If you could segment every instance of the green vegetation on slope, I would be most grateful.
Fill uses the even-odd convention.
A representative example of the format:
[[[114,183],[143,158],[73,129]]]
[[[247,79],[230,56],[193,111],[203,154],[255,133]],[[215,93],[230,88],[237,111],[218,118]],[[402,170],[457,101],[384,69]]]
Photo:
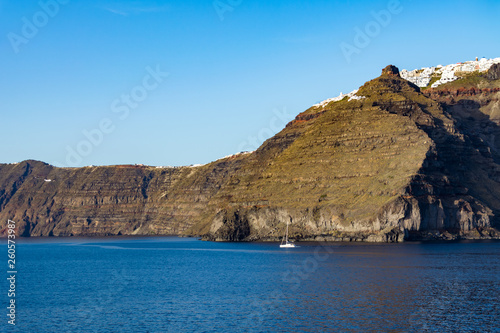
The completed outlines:
[[[213,198],[223,203],[226,197],[232,207],[282,207],[292,209],[317,209],[326,208],[344,222],[374,218],[382,207],[400,195],[421,167],[431,142],[425,133],[419,129],[411,117],[389,112],[376,105],[381,102],[423,104],[437,108],[437,104],[426,98],[404,80],[394,77],[383,77],[369,82],[363,86],[358,94],[368,98],[358,101],[345,100],[328,104],[324,109],[310,109],[303,114],[320,114],[315,118],[304,120],[298,119],[277,136],[282,138],[300,126],[300,135],[285,149],[271,159],[257,155],[252,163],[243,166],[239,173],[235,174],[232,181]],[[274,144],[275,137],[262,146]],[[436,108],[435,113],[443,112]]]

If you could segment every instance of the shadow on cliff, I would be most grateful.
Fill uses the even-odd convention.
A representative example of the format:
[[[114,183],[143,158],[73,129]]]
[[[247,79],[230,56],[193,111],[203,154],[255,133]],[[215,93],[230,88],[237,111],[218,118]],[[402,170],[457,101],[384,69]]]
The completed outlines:
[[[492,158],[497,165],[500,165],[500,126],[486,114],[481,111],[481,104],[474,100],[464,99],[453,105],[445,106],[445,110],[453,119],[457,124],[457,128],[463,133],[467,135],[473,147],[477,149],[485,158]]]
[[[446,115],[454,121],[454,127],[451,131],[442,120],[434,118],[434,126],[420,126],[436,144],[429,152],[421,170],[425,178],[412,184],[412,193],[421,198],[430,196],[449,199],[444,208],[446,212],[444,218],[448,221],[444,223],[448,228],[460,225],[460,230],[464,227],[463,223],[468,224],[470,229],[482,228],[488,224],[484,219],[488,208],[492,210],[493,215],[489,217],[489,224],[496,228],[500,228],[500,158],[497,141],[500,137],[500,127],[487,115],[481,111],[481,105],[475,100],[464,99],[452,104],[441,104]],[[419,202],[424,211],[431,209],[428,200],[424,199]],[[464,216],[468,216],[469,221],[464,222]]]

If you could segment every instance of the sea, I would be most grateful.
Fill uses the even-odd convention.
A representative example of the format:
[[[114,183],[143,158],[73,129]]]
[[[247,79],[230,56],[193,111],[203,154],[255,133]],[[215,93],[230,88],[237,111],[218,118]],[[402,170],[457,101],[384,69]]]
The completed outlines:
[[[277,243],[219,243],[202,241],[195,238],[163,237],[130,238],[126,237],[107,238],[31,238],[17,239],[15,251],[15,274],[9,274],[7,245],[4,239],[1,244],[0,257],[4,257],[4,278],[0,287],[3,301],[0,328],[2,332],[309,332],[500,332],[500,241],[422,242],[395,244],[349,243],[298,243],[299,247],[282,250]],[[10,322],[8,305],[15,299],[15,326]],[[8,278],[15,275],[15,296],[8,296],[12,281]]]

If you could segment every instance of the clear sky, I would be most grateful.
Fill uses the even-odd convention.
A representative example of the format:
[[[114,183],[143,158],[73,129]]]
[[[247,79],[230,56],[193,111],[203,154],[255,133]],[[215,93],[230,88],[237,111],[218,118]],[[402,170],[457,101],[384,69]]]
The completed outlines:
[[[254,150],[260,143],[278,131],[297,114],[320,101],[352,90],[380,74],[381,69],[389,64],[408,69],[471,60],[477,57],[499,58],[500,1],[392,1],[270,0],[80,1],[72,0],[10,1],[0,0],[0,108],[2,131],[0,162],[9,163],[29,159],[37,159],[59,166],[106,165],[113,164],[182,165],[206,163],[242,150]]]

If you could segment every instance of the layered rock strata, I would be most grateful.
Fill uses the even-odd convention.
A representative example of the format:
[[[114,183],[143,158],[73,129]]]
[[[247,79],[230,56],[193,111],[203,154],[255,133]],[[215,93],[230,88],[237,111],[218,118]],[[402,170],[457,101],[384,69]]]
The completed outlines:
[[[26,236],[127,235],[203,235],[204,239],[225,241],[279,240],[289,222],[291,238],[304,240],[396,242],[413,239],[499,238],[500,219],[500,84],[498,80],[498,66],[493,65],[487,73],[477,74],[422,92],[419,87],[401,77],[397,67],[387,66],[380,77],[366,83],[354,94],[320,103],[300,114],[279,133],[268,140],[256,152],[235,155],[203,166],[171,168],[158,168],[143,166],[120,166],[73,168],[58,168],[36,161],[0,165],[0,224],[3,234],[8,219],[17,221],[19,235]]]

